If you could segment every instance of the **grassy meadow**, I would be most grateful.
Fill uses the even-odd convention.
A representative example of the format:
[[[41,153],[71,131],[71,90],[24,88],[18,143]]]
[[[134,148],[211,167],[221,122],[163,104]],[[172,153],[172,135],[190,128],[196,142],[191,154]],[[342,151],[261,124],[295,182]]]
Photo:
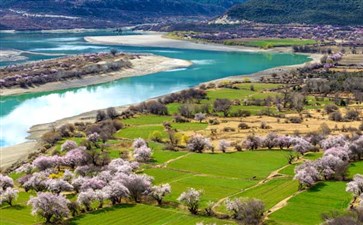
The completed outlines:
[[[269,48],[282,47],[300,46],[307,45],[311,45],[316,43],[316,41],[307,39],[295,39],[287,38],[285,39],[255,39],[231,40],[227,40],[223,43],[226,45],[241,45],[251,47],[255,47],[267,49]]]

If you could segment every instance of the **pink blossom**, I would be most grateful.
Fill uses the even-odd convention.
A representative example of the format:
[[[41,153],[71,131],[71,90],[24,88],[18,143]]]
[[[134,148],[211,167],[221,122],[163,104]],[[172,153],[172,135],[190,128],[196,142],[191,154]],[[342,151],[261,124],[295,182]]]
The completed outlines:
[[[28,200],[28,205],[32,205],[32,214],[34,215],[38,215],[46,219],[46,223],[53,223],[57,221],[61,221],[64,218],[69,216],[70,212],[67,206],[69,202],[65,197],[61,195],[57,195],[49,193],[39,192],[38,194],[37,192],[37,197],[31,197],[29,201]]]

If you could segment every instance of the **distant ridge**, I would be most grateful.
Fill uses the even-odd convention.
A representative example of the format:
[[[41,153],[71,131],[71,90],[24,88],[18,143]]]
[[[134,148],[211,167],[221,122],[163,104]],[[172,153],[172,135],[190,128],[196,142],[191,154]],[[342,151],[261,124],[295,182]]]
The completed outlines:
[[[94,28],[102,26],[107,27],[117,26],[121,24],[129,24],[146,23],[163,22],[166,17],[172,21],[176,19],[188,19],[188,17],[214,17],[222,14],[234,4],[243,2],[245,0],[0,0],[0,29],[7,27],[17,29],[22,29],[26,27],[36,29],[49,29],[51,25],[59,29],[62,28],[81,27]]]
[[[279,24],[294,23],[317,24],[346,25],[363,25],[363,0],[249,0],[231,8],[226,14],[230,19],[239,20],[248,20],[265,23],[272,23]]]

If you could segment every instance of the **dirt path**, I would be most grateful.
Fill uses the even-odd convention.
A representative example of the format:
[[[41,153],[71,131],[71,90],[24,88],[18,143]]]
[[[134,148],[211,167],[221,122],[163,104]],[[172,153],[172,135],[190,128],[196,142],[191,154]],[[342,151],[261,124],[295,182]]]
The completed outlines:
[[[187,154],[180,156],[176,158],[171,159],[167,161],[162,164],[154,166],[156,167],[154,168],[166,168],[169,163],[170,165],[170,163],[178,160],[188,156],[192,154],[193,153],[187,153]]]
[[[286,206],[287,205],[289,200],[294,197],[303,192],[305,191],[298,191],[293,194],[287,197],[279,202],[271,208],[269,209],[264,218],[263,221],[266,221],[271,214]]]
[[[260,181],[256,184],[231,195],[225,197],[219,200],[213,205],[212,210],[217,213],[219,212],[215,210],[220,205],[226,200],[229,198],[231,198],[240,194],[247,191],[257,187],[269,181],[270,180],[275,179],[273,178],[280,174],[278,173],[290,165],[288,164],[276,170],[271,172],[266,178]],[[282,177],[284,176],[280,176],[278,177]]]

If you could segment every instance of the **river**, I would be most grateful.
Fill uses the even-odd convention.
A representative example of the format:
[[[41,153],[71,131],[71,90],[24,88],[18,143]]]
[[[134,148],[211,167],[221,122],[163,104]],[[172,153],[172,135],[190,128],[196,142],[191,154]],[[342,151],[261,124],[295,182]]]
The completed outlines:
[[[246,75],[278,66],[300,64],[310,60],[304,55],[270,53],[230,52],[225,52],[163,48],[130,47],[122,46],[106,46],[87,43],[82,38],[86,36],[95,36],[116,35],[111,31],[105,30],[82,32],[28,32],[0,33],[0,48],[25,51],[30,53],[23,54],[27,59],[15,63],[22,63],[74,54],[104,51],[110,51],[113,47],[122,52],[151,53],[168,57],[189,60],[194,64],[190,67],[157,73],[145,76],[126,78],[108,83],[66,90],[6,97],[1,97],[0,104],[0,146],[8,146],[24,142],[27,136],[27,131],[32,125],[51,122],[59,119],[76,115],[85,112],[97,109],[123,105],[140,102],[150,98],[174,92],[197,85],[200,83],[235,75]],[[14,62],[0,62],[0,66],[14,64]],[[134,34],[126,31],[123,35]]]

